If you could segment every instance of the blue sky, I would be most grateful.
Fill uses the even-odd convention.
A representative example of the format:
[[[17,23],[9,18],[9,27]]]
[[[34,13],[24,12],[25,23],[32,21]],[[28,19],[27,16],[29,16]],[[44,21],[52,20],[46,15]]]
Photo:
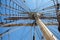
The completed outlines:
[[[0,27],[0,34],[5,32],[6,30],[11,29],[9,30],[9,33],[7,33],[5,35],[2,36],[3,39],[2,40],[9,40],[10,39],[10,40],[32,40],[33,39],[33,34],[34,34],[34,27],[30,27],[30,26],[15,26],[15,27],[11,27],[9,28],[7,27],[6,29],[5,27]],[[22,8],[19,8],[19,10],[25,11],[26,10],[26,11],[29,11],[30,8],[31,12],[36,12],[37,11],[37,12],[44,12],[44,11],[40,11],[42,9],[54,5],[53,2],[51,0],[25,0],[25,3],[23,2],[23,0],[12,0],[17,3],[17,4],[20,5]],[[16,16],[17,14],[20,15],[21,11],[18,11],[18,10],[12,10],[4,7],[4,6],[2,6],[0,7],[1,11],[0,12],[1,12],[1,14],[4,14],[7,13],[7,14],[15,14]],[[56,36],[57,38],[60,39],[59,35],[60,36],[60,33],[58,32],[58,27],[53,25],[53,26],[48,26],[49,29],[51,30],[51,32],[53,32],[54,35]],[[36,33],[35,36],[36,36],[36,40],[42,40],[42,36],[44,35],[42,34],[41,30],[39,29],[39,26],[36,26],[35,30]],[[26,24],[26,23],[32,23],[33,22],[33,20],[19,20],[11,23],[25,23]],[[2,19],[2,22],[6,22],[6,20],[3,19],[8,17],[12,17],[12,16],[8,16],[6,17],[6,16],[1,16],[0,23]],[[57,22],[57,20],[44,20],[42,19],[42,20],[44,23],[47,23],[47,22]],[[1,0],[2,4],[6,4],[9,5],[9,0]],[[53,16],[53,15],[56,16],[55,12],[54,14],[51,14],[51,13],[46,13],[46,14],[44,13],[45,14],[45,16],[49,16],[49,15],[52,15]],[[10,2],[10,6],[13,7],[13,2]],[[16,4],[14,4],[14,8],[18,9]],[[27,16],[27,15],[23,15],[23,16]],[[34,11],[34,9],[37,9]],[[10,21],[7,21],[7,22],[10,22]],[[46,10],[47,11],[50,9]],[[24,8],[24,9],[21,9]],[[26,9],[24,10],[24,9]],[[47,15],[47,14],[49,14]],[[60,1],[59,1],[60,2]],[[38,11],[37,11],[38,10]],[[11,20],[12,21],[12,20]],[[15,30],[15,31],[14,31]],[[58,34],[58,35],[57,34]],[[1,39],[0,40],[1,40]]]

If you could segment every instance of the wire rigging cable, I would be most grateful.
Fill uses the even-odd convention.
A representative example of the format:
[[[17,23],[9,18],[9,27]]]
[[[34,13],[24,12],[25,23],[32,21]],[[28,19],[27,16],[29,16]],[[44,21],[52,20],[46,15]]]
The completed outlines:
[[[31,9],[26,6],[26,5],[22,5],[25,6],[27,9],[24,8],[25,8],[19,5],[20,3],[17,1],[18,3],[15,2],[15,1],[11,0],[9,1],[9,6],[7,5],[8,3],[7,3],[8,1],[5,0],[6,5],[5,5],[6,7],[5,7],[5,14],[7,14],[7,10],[8,8],[10,9],[8,10],[9,16],[6,16],[6,19],[7,17],[11,17],[10,13],[11,14],[11,11],[12,11],[12,12],[14,15],[13,16],[16,14],[16,16],[18,16],[19,17],[20,16],[19,14],[21,10],[21,12],[24,12],[29,10],[30,12],[32,11],[30,10]],[[3,33],[3,32],[1,37],[7,34],[8,34],[8,40],[10,40],[10,33],[14,32],[15,31],[21,28],[18,27],[18,28],[10,30],[10,29]],[[34,28],[34,32],[33,32],[33,40],[36,40],[36,35],[35,35],[35,32],[36,32],[40,40],[40,37],[37,30],[35,29],[35,26],[33,27]],[[27,31],[26,34],[21,37],[21,40],[26,37],[26,35],[28,36],[27,33],[30,33],[32,31],[32,28],[28,32]],[[12,5],[13,7],[10,7],[11,6],[11,2],[12,2]],[[14,4],[16,4],[16,8],[14,8],[15,7]],[[6,24],[8,22],[8,20],[6,20]],[[35,25],[36,21],[33,22],[34,24]],[[19,9],[19,8],[22,8],[22,10]],[[25,31],[24,29],[22,33]],[[23,2],[21,2],[22,4]],[[6,7],[8,7],[7,9]],[[10,10],[13,9],[13,10]],[[10,22],[11,22],[11,19]],[[43,36],[42,39],[43,39]],[[37,6],[36,7],[37,8]],[[18,21],[16,20],[16,21]],[[18,3],[19,3],[19,4]],[[37,5],[37,4],[36,4]],[[28,10],[27,9],[28,9]],[[16,14],[17,13],[17,14]],[[14,20],[13,20],[14,21]]]
[[[1,6],[5,6],[4,7],[12,10],[16,10],[15,11],[19,9],[17,9],[12,7],[5,4],[1,3]],[[23,12],[23,10],[19,10],[20,13],[20,11]],[[12,0],[11,2],[13,2]],[[15,2],[14,4],[16,4]],[[6,1],[5,0],[5,2],[6,2]],[[11,3],[11,5],[12,5],[12,4]],[[20,6],[19,5],[19,7],[20,7]]]
[[[28,36],[27,33],[30,33],[32,30],[31,29],[27,32],[26,33],[26,34],[22,36],[20,40],[22,40],[26,38]]]
[[[34,37],[36,36],[34,32],[33,36],[33,40],[37,39]]]
[[[58,0],[56,0],[56,4],[55,8],[57,17],[58,25],[59,23],[58,28],[59,33],[60,31],[60,17],[59,6]],[[53,1],[54,3],[54,0]]]
[[[9,5],[10,7],[11,0],[9,1]],[[11,14],[9,9],[9,16],[10,18],[10,14]],[[10,20],[10,22],[11,22],[11,21]]]
[[[9,33],[15,32],[15,31],[20,29],[20,27],[12,29],[10,29],[6,30],[3,34],[2,32],[2,36],[0,36],[1,37]]]
[[[21,1],[21,3],[26,7],[28,7],[27,8],[31,13],[31,9],[27,6],[25,5],[27,4],[24,4],[22,0]]]
[[[17,1],[18,3],[15,2],[14,0],[12,0],[14,3],[16,3],[18,6],[21,7],[24,11],[28,11],[24,8],[22,6],[18,5],[21,4]],[[19,4],[18,3],[19,3]]]
[[[1,0],[0,1],[0,14],[2,14],[1,11],[2,13],[1,8],[2,10],[1,5]],[[2,22],[2,17],[0,15],[0,24],[4,24]]]
[[[7,11],[5,7],[5,14],[7,14]],[[5,4],[7,5],[7,1],[5,0]],[[7,24],[7,19],[6,22]],[[7,17],[7,16],[6,15],[6,17]]]
[[[39,11],[40,7],[40,5],[38,8],[34,9],[36,12]],[[48,4],[46,3],[51,2],[49,1],[43,4]],[[45,8],[41,9],[41,11],[45,11],[43,9]],[[46,8],[47,8],[47,7],[46,6]]]
[[[14,11],[19,11],[20,14],[20,11],[18,7],[20,7],[17,3],[11,0],[9,0],[9,5],[8,2],[5,0],[5,4],[1,4],[4,5],[5,9],[5,14],[7,15],[7,8],[8,10],[9,8],[8,12],[9,11],[9,18],[11,15],[11,11],[15,13],[17,13]],[[14,4],[16,4],[16,7],[18,8],[14,8]],[[11,1],[13,4],[12,5],[13,7],[11,7]],[[6,20],[6,23],[8,23],[8,20]],[[15,15],[14,13],[13,17]],[[12,22],[11,19],[10,22]],[[19,15],[18,13],[17,16]],[[7,17],[8,17],[8,16],[5,16]],[[24,8],[23,7],[23,9],[24,9]],[[12,9],[14,10],[11,10]]]
[[[40,39],[40,33],[39,35],[36,27],[36,32],[39,39]]]
[[[3,37],[1,37],[1,40],[3,40]]]
[[[18,10],[16,7],[16,10],[24,12],[25,11],[27,11],[17,3],[15,1],[11,0],[12,3],[13,1],[14,5],[15,3],[17,7],[18,6],[24,10]]]
[[[36,26],[35,25],[36,21],[34,21],[33,24],[34,31],[33,32],[33,40],[36,40],[36,37],[35,30],[36,32],[35,28]]]
[[[10,34],[8,32],[8,40],[10,40]]]

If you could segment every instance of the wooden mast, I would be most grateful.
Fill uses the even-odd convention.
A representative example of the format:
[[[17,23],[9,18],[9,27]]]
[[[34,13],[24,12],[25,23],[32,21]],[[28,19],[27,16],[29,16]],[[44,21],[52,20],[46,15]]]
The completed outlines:
[[[35,18],[36,22],[40,27],[42,31],[44,36],[45,36],[46,40],[58,40],[53,34],[45,25],[39,18],[37,14],[35,14]]]

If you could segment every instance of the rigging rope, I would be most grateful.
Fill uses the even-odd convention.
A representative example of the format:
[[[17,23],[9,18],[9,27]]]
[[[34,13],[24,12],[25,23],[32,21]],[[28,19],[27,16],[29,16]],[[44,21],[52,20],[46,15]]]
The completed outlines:
[[[5,7],[5,14],[7,14],[7,9]],[[5,4],[7,5],[7,1],[5,0]],[[6,22],[7,24],[7,19]],[[7,16],[6,15],[6,17],[7,17]]]
[[[11,0],[15,5],[16,3],[16,7],[18,6],[23,9],[22,12],[27,11],[17,3],[15,1]],[[15,7],[15,9],[19,11],[21,11],[16,8]]]
[[[8,40],[10,40],[10,34],[8,32]]]
[[[12,29],[8,29],[6,32],[2,33],[2,36],[0,36],[1,37],[9,33],[11,33],[21,28],[19,26],[18,28]],[[8,31],[9,31],[9,32],[8,33]]]
[[[15,3],[25,11],[28,11],[21,6],[16,3],[17,2],[20,4],[17,0],[16,2],[13,0],[11,0]]]
[[[1,8],[2,10],[1,5],[1,0],[0,1],[0,14],[2,14],[1,11],[2,13]],[[0,23],[2,23],[2,17],[0,15]]]
[[[60,16],[59,9],[59,5],[58,0],[56,0],[56,5],[55,8],[57,17],[58,25],[59,23],[58,27],[59,33],[60,31]],[[54,0],[52,1],[54,2]],[[55,3],[54,3],[54,4],[55,4]]]
[[[40,33],[39,35],[36,27],[36,31],[37,35],[39,38],[40,40],[40,35],[39,37]]]
[[[40,5],[39,8],[34,9],[36,12],[39,11]],[[43,4],[48,4],[46,3],[51,2],[49,1]],[[44,11],[44,7],[43,9],[40,10],[43,11]]]
[[[31,13],[31,9],[27,6],[25,5],[27,4],[24,4],[22,0],[21,1],[21,3],[26,7],[28,7],[27,8]]]
[[[26,33],[24,36],[23,34],[20,40],[24,40],[22,39],[25,38],[29,35],[26,34],[29,33],[32,31],[31,29],[27,32]]]
[[[9,18],[10,16],[11,13],[10,12],[11,10],[9,8]],[[10,7],[11,0],[9,1],[9,5]],[[10,21],[11,23],[11,20]]]
[[[3,37],[1,37],[1,40],[3,40]]]
[[[35,29],[36,25],[35,27],[36,23],[36,19],[33,23],[33,29],[34,27],[33,36],[33,40],[37,40],[36,39],[35,31],[37,31]]]

